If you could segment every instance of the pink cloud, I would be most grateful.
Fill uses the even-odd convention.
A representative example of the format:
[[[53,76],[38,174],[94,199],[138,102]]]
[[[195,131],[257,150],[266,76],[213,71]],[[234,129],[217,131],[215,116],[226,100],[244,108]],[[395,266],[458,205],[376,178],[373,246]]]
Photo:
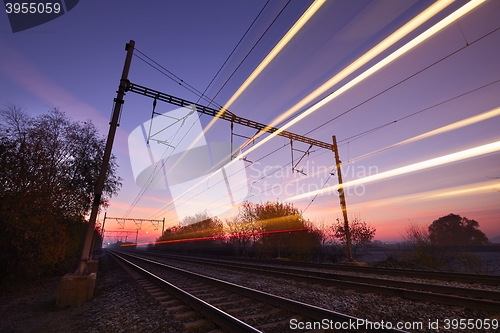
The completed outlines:
[[[15,82],[42,100],[48,101],[63,110],[74,119],[84,121],[88,119],[94,120],[96,124],[106,124],[109,122],[95,108],[81,101],[73,94],[69,92],[32,65],[28,60],[4,42],[0,41],[0,59],[3,59],[0,63],[0,72],[11,80]]]

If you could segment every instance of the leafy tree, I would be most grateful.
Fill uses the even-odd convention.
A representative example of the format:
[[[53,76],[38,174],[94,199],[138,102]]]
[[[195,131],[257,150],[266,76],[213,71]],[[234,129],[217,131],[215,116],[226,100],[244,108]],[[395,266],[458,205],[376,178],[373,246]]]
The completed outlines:
[[[404,242],[399,245],[399,249],[393,253],[388,261],[392,266],[407,268],[421,268],[437,270],[456,271],[471,273],[485,273],[489,271],[488,263],[482,261],[480,257],[468,251],[468,249],[458,246],[441,246],[431,239],[431,234],[430,229],[436,231],[436,225],[442,226],[446,223],[441,224],[442,221],[448,222],[448,217],[459,222],[462,218],[456,215],[451,214],[434,221],[432,225],[426,226],[411,222],[404,231],[403,236]],[[450,234],[446,234],[444,238],[455,237]]]
[[[99,136],[97,129],[90,121],[82,123],[72,121],[62,112],[55,107],[47,113],[34,118],[18,107],[9,105],[6,109],[1,111],[3,122],[1,129],[4,133],[2,148],[6,156],[2,158],[0,190],[9,195],[28,195],[32,197],[34,206],[48,205],[53,209],[60,210],[64,215],[79,216],[85,216],[90,210],[94,192],[94,187],[100,171],[105,144],[105,138]],[[110,161],[101,204],[105,206],[112,195],[116,194],[121,184],[121,180],[116,174],[116,159],[113,155]]]
[[[243,205],[239,215],[243,220],[258,226],[260,230],[260,237],[257,244],[260,256],[265,257],[283,257],[301,260],[310,257],[311,249],[314,241],[319,241],[317,237],[313,237],[311,230],[311,226],[303,217],[300,211],[291,204],[276,202],[269,202],[258,204],[247,203]]]
[[[83,220],[90,210],[94,188],[99,174],[105,142],[91,122],[74,122],[55,107],[47,113],[33,117],[17,106],[9,105],[0,113],[0,265],[9,269],[0,276],[0,280],[11,280],[26,277],[33,277],[59,270],[67,270],[69,264],[75,264],[85,233],[86,225]],[[106,204],[112,194],[116,194],[121,184],[116,172],[117,165],[113,156],[110,163],[102,203]]]
[[[212,252],[217,252],[225,237],[222,221],[216,217],[209,217],[206,212],[197,214],[194,216],[188,216],[183,219],[183,222],[195,221],[198,217],[205,216],[204,220],[194,223],[168,228],[164,233],[157,241],[160,248],[176,251],[187,252],[195,252],[199,253]]]
[[[258,241],[260,242],[263,229],[263,225],[255,209],[255,205],[247,201],[239,207],[238,217],[237,218],[247,233],[251,241],[251,246],[249,255],[253,258],[256,254]]]
[[[474,220],[469,220],[468,218],[453,214],[449,214],[449,215],[441,217],[433,222],[428,228],[430,241],[433,245],[442,246],[479,246],[488,244],[488,239],[485,235],[479,228],[479,223]]]
[[[375,235],[376,229],[372,227],[358,217],[356,217],[349,222],[349,228],[351,239],[352,249],[353,255],[355,259],[360,256],[362,251],[366,249],[371,243]],[[337,239],[341,244],[344,249],[345,254],[347,257],[347,239],[345,230],[344,223],[337,219],[335,223],[331,227],[333,233],[333,237]]]
[[[228,238],[229,243],[232,245],[236,256],[240,257],[245,255],[249,249],[250,245],[255,234],[254,226],[252,223],[242,222],[238,217],[234,217],[234,218],[226,220],[226,224],[227,228],[226,231]]]

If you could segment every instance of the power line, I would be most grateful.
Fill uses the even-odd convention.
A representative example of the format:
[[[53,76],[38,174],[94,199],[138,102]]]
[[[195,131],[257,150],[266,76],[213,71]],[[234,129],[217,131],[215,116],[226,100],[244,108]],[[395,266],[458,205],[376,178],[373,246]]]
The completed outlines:
[[[291,0],[288,0],[288,1],[285,5],[273,20],[260,37],[254,44],[252,47],[238,65],[233,72],[217,92],[212,99],[213,100],[216,98],[229,81],[240,67],[250,54],[265,35],[268,31],[285,9],[287,7]]]
[[[468,44],[454,51],[440,59],[420,70],[389,87],[367,99],[353,107],[336,116],[314,128],[306,133],[304,134],[307,135],[316,130],[324,126],[346,114],[363,105],[399,85],[405,82],[423,72],[441,62],[449,58],[479,41],[488,36],[499,30],[500,28],[497,28]]]
[[[477,91],[490,86],[499,82],[500,82],[500,79],[499,79],[471,90],[435,104],[410,114],[387,123],[373,128],[371,129],[341,140],[338,142],[343,142],[347,141],[351,142],[386,127],[416,115],[422,113],[431,109],[449,102]]]
[[[198,102],[202,99],[209,103],[208,105],[213,104],[218,105],[213,101],[217,95],[210,99],[206,97],[205,93],[230,58],[262,13],[268,4],[270,0],[268,0],[236,45],[233,49],[209,84],[203,92],[201,92],[182,79],[148,56],[138,49],[134,49],[150,61],[146,61],[143,57],[133,54],[141,60],[156,70],[190,91],[199,97]],[[163,161],[161,168],[151,174],[147,181],[149,181],[148,185],[138,193],[131,206],[127,211],[126,216],[130,213],[140,200],[147,190],[149,186],[157,175],[162,169],[166,161]],[[268,30],[290,1],[288,2],[261,36],[257,42],[247,54],[238,67],[232,72],[231,78],[257,44]],[[187,135],[194,125],[194,122],[191,127],[186,132],[183,138]],[[175,150],[175,147],[167,158],[168,160]],[[168,147],[162,157],[162,160],[168,149]],[[198,117],[199,120],[202,115],[201,113]],[[175,135],[177,135],[179,128]],[[221,107],[223,106],[217,105]]]
[[[212,79],[203,92],[204,95],[226,64],[248,33],[260,16],[269,3],[271,1],[269,0],[268,0],[263,7],[256,17],[235,46],[229,55],[219,69]],[[206,106],[209,106],[211,102],[215,99],[215,95],[211,100],[209,104]],[[198,102],[196,103],[199,103],[199,99]]]

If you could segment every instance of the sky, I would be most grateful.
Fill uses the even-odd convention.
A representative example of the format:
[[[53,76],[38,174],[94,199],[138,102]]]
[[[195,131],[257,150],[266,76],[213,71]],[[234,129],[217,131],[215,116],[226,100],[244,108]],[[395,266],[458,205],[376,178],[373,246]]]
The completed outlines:
[[[91,120],[105,136],[125,59],[125,44],[134,39],[136,47],[128,79],[133,83],[206,106],[217,108],[225,105],[233,114],[331,144],[333,135],[338,142],[349,218],[359,217],[377,229],[375,238],[384,241],[400,240],[410,222],[428,225],[438,218],[453,213],[478,221],[483,232],[490,238],[500,235],[500,64],[500,1],[489,0],[466,12],[469,1],[451,1],[367,59],[370,51],[435,6],[433,1],[404,0],[316,1],[277,0],[231,1],[227,0],[149,1],[80,1],[72,10],[51,21],[13,34],[7,14],[0,14],[0,105],[14,103],[34,115],[44,113],[53,104],[77,121]],[[292,150],[289,140],[279,136],[262,135],[225,164],[217,164],[218,158],[244,143],[256,130],[235,124],[232,137],[230,122],[158,101],[154,111],[160,114],[151,121],[153,99],[127,92],[113,149],[124,185],[106,209],[106,217],[165,220],[165,228],[175,225],[185,216],[204,211],[225,220],[236,215],[241,202],[291,201],[311,222],[329,224],[342,217],[337,190],[338,182],[333,151],[294,141]],[[149,242],[161,235],[155,224],[144,221],[139,232],[139,243]],[[117,219],[106,218],[106,231],[136,230],[134,221],[126,219],[122,230]],[[424,39],[430,29],[461,9],[464,13]],[[268,57],[286,36],[291,37],[272,59]],[[244,85],[253,72],[254,80]]]

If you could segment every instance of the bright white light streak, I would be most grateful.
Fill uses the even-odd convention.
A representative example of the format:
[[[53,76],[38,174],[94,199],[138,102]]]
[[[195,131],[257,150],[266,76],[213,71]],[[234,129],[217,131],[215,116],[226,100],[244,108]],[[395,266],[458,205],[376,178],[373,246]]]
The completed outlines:
[[[300,30],[310,19],[327,0],[316,0],[304,13],[299,19],[271,51],[239,88],[225,104],[223,108],[229,108],[232,104],[241,94],[255,79],[269,64],[288,43]]]
[[[488,111],[479,115],[474,116],[439,128],[425,133],[400,142],[378,150],[360,156],[349,160],[341,165],[344,165],[355,162],[362,159],[387,150],[393,148],[420,140],[426,138],[439,134],[454,130],[482,121],[495,117],[500,115],[500,106],[499,108]],[[311,173],[304,177],[293,179],[285,184],[298,182],[318,175],[334,168],[335,165],[329,167],[315,173]]]
[[[289,42],[311,18],[327,0],[315,0],[311,5],[297,21],[257,67],[224,105],[219,112],[216,117],[214,117],[204,129],[203,134],[207,132],[215,123],[223,112],[228,109],[243,92],[257,77],[281,51]]]
[[[366,177],[343,183],[343,188],[346,188],[358,185],[365,184],[411,173],[454,162],[495,152],[500,150],[500,141],[496,141],[491,143],[450,154],[439,157],[416,163],[384,172]],[[338,190],[338,185],[334,185],[320,190],[313,191],[288,198],[287,200],[297,200],[313,196]]]
[[[370,61],[391,46],[424,23],[455,1],[453,0],[445,0],[436,2],[404,25],[385,39],[334,76],[287,111],[286,111],[273,121],[270,126],[274,126],[281,122],[311,102],[339,82]]]
[[[327,96],[309,108],[304,112],[284,125],[277,131],[271,134],[244,152],[241,153],[242,157],[256,149],[282,132],[303,119],[334,99],[387,65],[415,47],[441,30],[479,5],[486,0],[472,0],[418,36],[364,72],[353,79],[331,94]]]
[[[436,135],[461,128],[470,125],[474,124],[478,122],[486,120],[500,115],[500,107],[481,114],[447,125],[431,131],[425,133],[411,138],[381,149],[375,151],[355,158],[350,160],[349,163],[355,162],[356,161],[378,153],[389,149],[413,142]]]
[[[406,202],[425,201],[443,199],[453,197],[459,197],[471,195],[484,194],[496,191],[499,187],[498,181],[489,181],[453,187],[430,191],[415,193],[412,194],[376,200],[370,200],[369,202],[354,204],[350,205],[351,210],[362,210],[376,208],[384,206],[399,204],[403,204]]]
[[[240,152],[240,157],[242,158],[262,145],[280,133],[312,113],[324,105],[343,93],[388,64],[393,61],[419,44],[476,7],[486,0],[471,0],[471,1],[454,12],[403,46],[381,61],[346,84],[336,91],[315,104],[303,113],[283,126],[277,131],[271,134],[244,152]],[[212,124],[218,119],[214,117],[204,132],[209,129]],[[187,190],[182,196],[190,190]],[[446,3],[446,1],[441,2]]]
[[[173,167],[175,167],[183,158],[188,150],[192,148],[205,134],[215,123],[223,112],[229,108],[232,104],[255,79],[279,53],[321,7],[327,0],[315,0],[311,5],[290,29],[265,58],[238,89],[225,104],[218,113],[198,135],[193,141],[178,161]]]

